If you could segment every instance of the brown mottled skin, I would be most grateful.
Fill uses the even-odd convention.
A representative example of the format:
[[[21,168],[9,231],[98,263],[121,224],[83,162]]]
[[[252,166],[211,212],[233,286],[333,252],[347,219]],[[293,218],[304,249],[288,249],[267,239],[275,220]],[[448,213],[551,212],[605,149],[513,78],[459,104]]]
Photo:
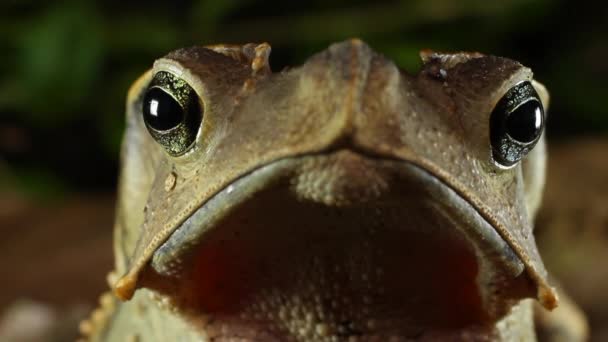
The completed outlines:
[[[532,81],[546,108],[549,96],[542,85],[532,80],[531,70],[510,59],[473,53],[442,54],[426,51],[421,54],[424,64],[419,74],[410,75],[357,39],[333,45],[308,59],[302,66],[273,74],[268,67],[269,45],[263,44],[199,46],[175,51],[162,58],[131,87],[127,103],[127,127],[122,150],[122,166],[115,234],[116,269],[108,277],[114,292],[102,295],[101,305],[80,328],[88,339],[95,341],[400,341],[404,340],[529,341],[536,339],[533,315],[534,301],[550,311],[558,304],[556,290],[550,286],[534,240],[532,225],[544,183],[545,148],[543,139],[522,162],[506,170],[492,162],[488,119],[496,102],[514,85],[525,80]],[[182,156],[171,156],[148,134],[142,118],[142,97],[154,73],[165,70],[186,81],[196,91],[204,114],[194,146]],[[544,320],[558,325],[549,313]]]

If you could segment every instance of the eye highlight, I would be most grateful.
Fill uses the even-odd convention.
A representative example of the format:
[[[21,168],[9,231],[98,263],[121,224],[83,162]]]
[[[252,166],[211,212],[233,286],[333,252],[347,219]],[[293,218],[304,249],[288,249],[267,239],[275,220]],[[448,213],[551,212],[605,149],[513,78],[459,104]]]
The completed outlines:
[[[170,73],[162,71],[155,74],[144,96],[142,103],[142,113],[145,124],[152,137],[172,156],[178,156],[189,150],[193,146],[202,119],[203,113],[198,95],[185,81]]]
[[[144,98],[143,107],[144,121],[153,129],[159,131],[165,131],[177,127],[183,120],[185,116],[184,109],[179,102],[163,89],[154,87],[148,90]]]
[[[541,100],[530,82],[526,81],[517,84],[507,91],[498,102],[491,114],[490,121],[490,137],[492,148],[492,156],[497,165],[507,168],[513,166],[532,150],[542,134],[545,118]]]

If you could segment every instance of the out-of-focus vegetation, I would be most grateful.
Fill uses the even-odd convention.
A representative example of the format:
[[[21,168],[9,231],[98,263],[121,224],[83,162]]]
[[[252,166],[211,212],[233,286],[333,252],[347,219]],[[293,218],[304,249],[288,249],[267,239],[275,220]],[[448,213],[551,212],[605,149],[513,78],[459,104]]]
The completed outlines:
[[[533,68],[537,78],[547,85],[552,95],[549,126],[550,138],[555,139],[586,134],[601,134],[608,130],[608,115],[606,111],[606,79],[608,75],[608,6],[606,2],[588,0],[570,1],[531,0],[489,1],[485,0],[319,1],[263,1],[243,0],[189,1],[60,1],[7,0],[0,3],[0,184],[17,186],[18,191],[54,196],[66,191],[111,190],[115,185],[119,142],[123,126],[123,103],[129,84],[157,58],[176,48],[196,44],[256,42],[267,41],[273,46],[272,63],[274,70],[301,62],[309,55],[335,41],[355,36],[360,37],[407,69],[415,70],[419,63],[417,52],[421,47],[442,50],[475,50],[514,58]]]

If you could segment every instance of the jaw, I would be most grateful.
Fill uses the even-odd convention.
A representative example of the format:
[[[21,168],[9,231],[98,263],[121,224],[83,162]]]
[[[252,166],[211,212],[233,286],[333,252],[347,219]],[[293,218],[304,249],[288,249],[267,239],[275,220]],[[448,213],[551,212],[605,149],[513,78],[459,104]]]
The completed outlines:
[[[533,287],[523,271],[525,266],[508,245],[484,219],[464,199],[424,170],[404,162],[367,158],[350,151],[339,151],[325,156],[310,156],[284,160],[266,166],[240,179],[210,200],[185,222],[155,254],[142,279],[142,285],[166,295],[176,309],[210,336],[263,336],[262,340],[287,339],[320,341],[353,337],[384,340],[392,336],[411,338],[438,331],[456,331],[491,326],[508,312],[518,300],[535,295]]]

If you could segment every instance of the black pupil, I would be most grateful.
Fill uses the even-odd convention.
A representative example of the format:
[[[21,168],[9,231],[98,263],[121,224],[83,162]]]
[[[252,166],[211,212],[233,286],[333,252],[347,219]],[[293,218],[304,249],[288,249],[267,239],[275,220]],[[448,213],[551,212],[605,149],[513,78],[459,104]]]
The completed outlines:
[[[144,118],[147,124],[154,129],[161,131],[168,130],[177,126],[183,121],[185,115],[184,110],[180,105],[173,97],[163,90],[159,88],[153,88],[148,90],[144,98],[143,107]]]
[[[506,122],[507,133],[514,139],[521,142],[526,143],[532,142],[537,138],[541,131],[542,125],[543,113],[541,105],[536,100],[531,100],[519,106],[511,113],[509,115]]]

